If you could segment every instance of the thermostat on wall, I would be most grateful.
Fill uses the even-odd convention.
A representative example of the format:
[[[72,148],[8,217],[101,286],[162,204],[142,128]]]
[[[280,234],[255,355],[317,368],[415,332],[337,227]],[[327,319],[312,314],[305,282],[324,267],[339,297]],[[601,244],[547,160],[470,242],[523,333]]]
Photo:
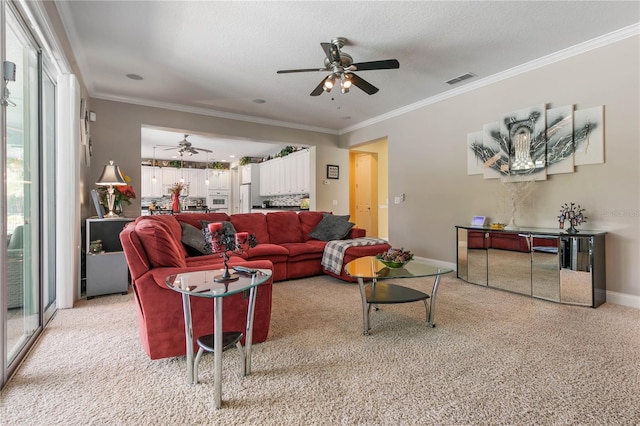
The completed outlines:
[[[486,217],[484,216],[474,216],[471,223],[471,226],[478,227],[484,227],[486,223]]]

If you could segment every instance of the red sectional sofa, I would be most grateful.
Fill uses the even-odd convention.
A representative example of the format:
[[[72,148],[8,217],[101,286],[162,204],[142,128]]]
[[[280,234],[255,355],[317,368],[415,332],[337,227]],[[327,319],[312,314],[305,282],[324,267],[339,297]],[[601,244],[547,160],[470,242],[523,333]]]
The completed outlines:
[[[181,241],[182,229],[180,222],[186,223],[201,229],[201,221],[213,222],[230,221],[238,232],[248,232],[255,235],[258,245],[237,256],[230,256],[229,265],[241,264],[248,267],[271,269],[273,273],[271,280],[259,287],[255,310],[253,342],[258,343],[267,339],[271,310],[271,290],[272,282],[318,275],[324,272],[347,281],[354,281],[342,271],[339,275],[322,270],[321,261],[326,242],[313,239],[308,235],[322,219],[324,212],[297,212],[252,213],[228,215],[224,213],[188,213],[172,215],[142,216],[126,226],[120,237],[131,275],[132,287],[135,295],[140,337],[145,350],[151,359],[179,356],[186,354],[181,294],[166,287],[165,279],[168,275],[182,272],[222,268],[222,260],[218,254],[190,256]],[[223,299],[224,330],[245,330],[247,301],[239,294]],[[192,298],[191,305],[195,337],[213,332],[213,316],[211,300],[204,298]],[[389,243],[380,245],[352,247],[346,251],[343,264],[358,257],[380,253],[389,249]],[[348,238],[365,237],[364,229],[353,228]]]

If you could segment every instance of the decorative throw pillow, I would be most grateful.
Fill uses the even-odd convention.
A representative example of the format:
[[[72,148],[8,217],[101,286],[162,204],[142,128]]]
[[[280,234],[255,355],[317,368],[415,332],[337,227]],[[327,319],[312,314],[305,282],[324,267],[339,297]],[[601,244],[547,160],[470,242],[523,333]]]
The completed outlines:
[[[211,254],[210,246],[208,247],[202,231],[194,226],[184,222],[180,222],[182,233],[181,241],[186,246],[188,254],[192,256],[207,254]]]
[[[212,243],[212,237],[208,227],[210,223],[222,223],[222,233],[226,235],[236,235],[236,230],[232,223],[228,221],[212,222],[201,220],[202,230],[201,232],[205,241],[205,249],[208,250],[208,253],[214,253],[215,249]]]
[[[309,237],[319,240],[325,241],[338,240],[346,237],[351,229],[355,224],[348,221],[349,215],[344,216],[328,214],[324,214],[323,218],[313,230],[309,233]]]

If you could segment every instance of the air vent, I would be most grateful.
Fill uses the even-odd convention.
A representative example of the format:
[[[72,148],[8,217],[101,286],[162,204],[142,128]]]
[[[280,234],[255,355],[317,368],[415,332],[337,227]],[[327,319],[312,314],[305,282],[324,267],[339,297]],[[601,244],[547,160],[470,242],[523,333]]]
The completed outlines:
[[[450,85],[453,85],[460,82],[477,76],[475,74],[469,72],[444,82]]]

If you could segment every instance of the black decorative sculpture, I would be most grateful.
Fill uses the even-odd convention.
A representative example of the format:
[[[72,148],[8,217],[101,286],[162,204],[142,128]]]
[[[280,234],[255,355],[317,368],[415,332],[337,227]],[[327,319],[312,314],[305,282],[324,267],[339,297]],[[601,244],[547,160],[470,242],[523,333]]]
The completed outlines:
[[[240,277],[236,274],[229,273],[228,261],[231,255],[235,254],[239,255],[249,248],[255,247],[258,244],[254,234],[250,234],[245,232],[228,233],[224,231],[221,223],[209,223],[208,228],[211,239],[211,245],[213,252],[218,253],[223,258],[224,270],[223,274],[213,278],[217,282],[228,282],[237,280]]]

